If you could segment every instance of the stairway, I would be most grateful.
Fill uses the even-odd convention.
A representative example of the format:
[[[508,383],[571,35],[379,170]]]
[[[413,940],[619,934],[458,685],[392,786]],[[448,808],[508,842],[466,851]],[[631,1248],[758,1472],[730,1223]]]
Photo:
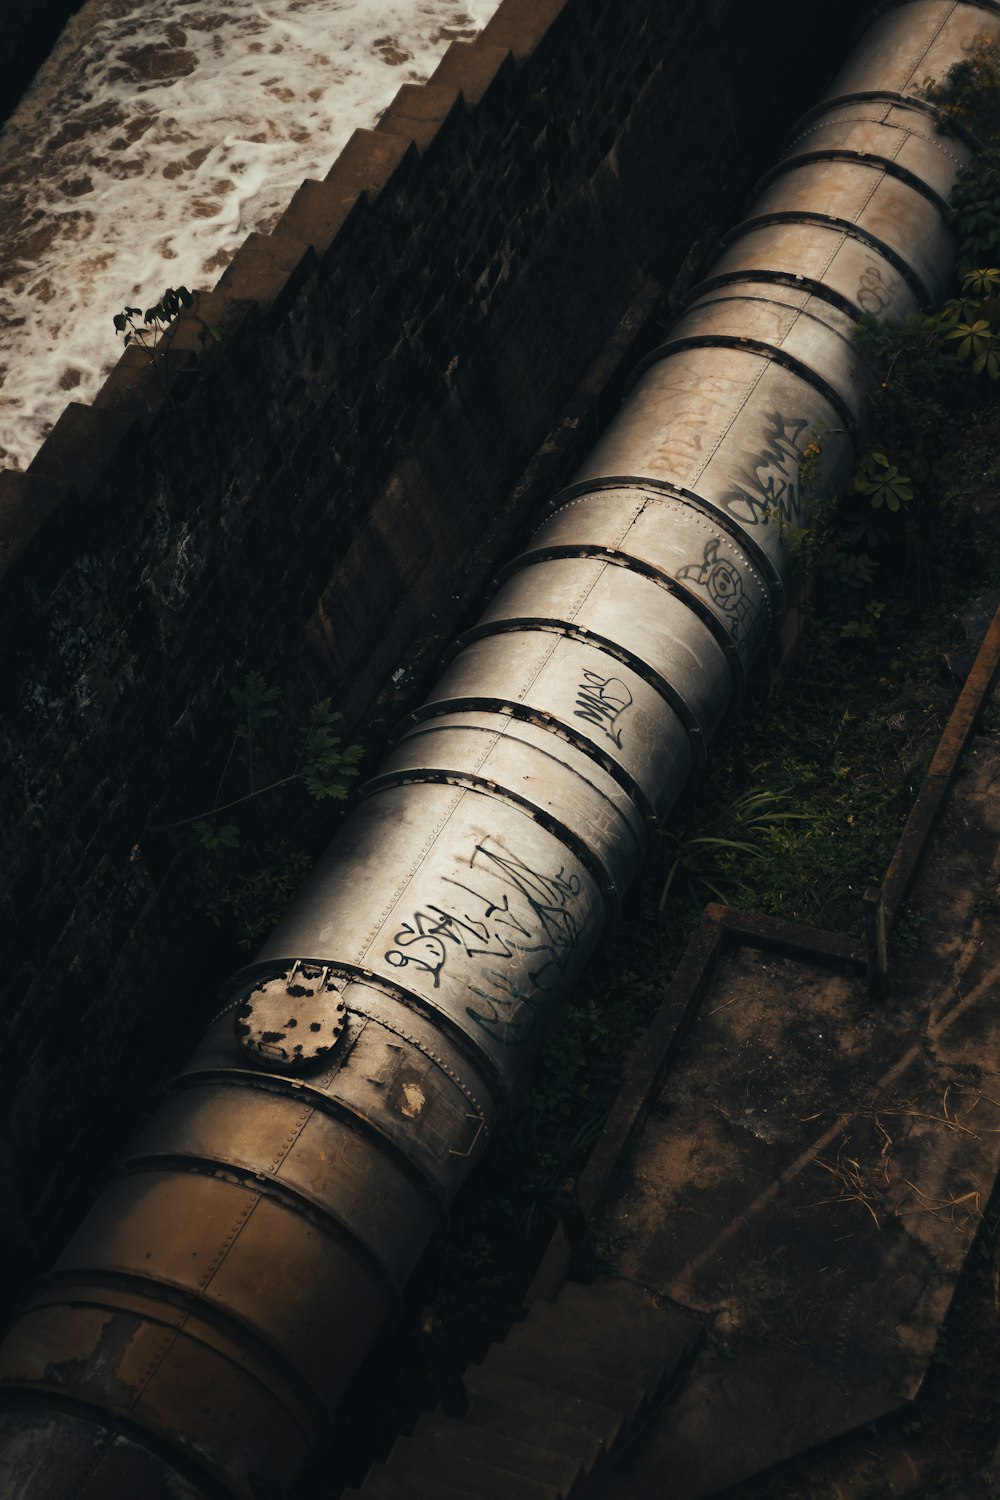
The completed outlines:
[[[384,1464],[373,1465],[360,1488],[345,1490],[341,1500],[513,1500],[580,1500],[592,1480],[606,1470],[660,1403],[675,1393],[702,1339],[701,1323],[691,1314],[659,1305],[653,1296],[626,1280],[605,1279],[591,1285],[566,1282],[554,1302],[537,1301],[501,1343],[493,1344],[481,1365],[468,1367],[464,1378],[470,1406],[461,1420],[438,1414],[422,1415],[410,1436],[398,1439]]]

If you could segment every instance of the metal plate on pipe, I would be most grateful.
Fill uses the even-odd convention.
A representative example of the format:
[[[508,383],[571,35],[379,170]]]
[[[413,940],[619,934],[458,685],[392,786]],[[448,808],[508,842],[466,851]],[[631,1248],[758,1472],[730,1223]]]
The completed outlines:
[[[876,97],[857,97],[842,99],[817,106],[800,124],[789,140],[786,154],[791,154],[802,144],[812,140],[814,131],[825,133],[831,126],[841,130],[847,128],[876,126],[883,131],[898,131],[906,134],[912,142],[922,142],[951,163],[953,171],[961,167],[972,156],[972,146],[956,134],[945,134],[938,128],[934,109],[926,101],[914,98],[895,98],[883,91]]]
[[[628,785],[634,785],[655,816],[663,816],[689,782],[694,762],[689,736],[674,710],[649,682],[622,662],[600,650],[596,645],[551,631],[520,629],[471,641],[451,660],[419,714],[439,714],[466,702],[518,705],[563,726],[576,739],[582,738],[606,762],[620,767]]]
[[[262,962],[304,953],[360,966],[410,991],[420,1004],[463,1033],[506,1083],[514,1084],[534,1052],[549,1018],[570,988],[601,934],[605,906],[595,879],[575,855],[523,811],[476,791],[418,784],[383,790],[361,804],[305,886],[298,900],[260,952]]]
[[[445,714],[411,723],[400,738],[401,744],[444,729],[494,734],[533,748],[546,755],[557,755],[564,765],[589,780],[613,803],[620,817],[627,821],[635,838],[642,842],[646,835],[646,826],[632,798],[602,760],[598,760],[579,744],[566,741],[553,724],[514,718],[501,712],[466,710],[450,715]],[[559,744],[553,746],[554,735]]]
[[[57,1408],[18,1406],[15,1410],[0,1413],[0,1445],[4,1454],[5,1478],[11,1495],[31,1495],[30,1487],[40,1475],[45,1477],[42,1492],[50,1496],[71,1495],[76,1500],[185,1500],[205,1500],[204,1485],[179,1473],[176,1465],[114,1430],[113,1423],[102,1424],[96,1413],[92,1421]]]
[[[745,552],[736,545],[731,536],[690,505],[661,491],[621,486],[594,491],[567,502],[533,535],[529,551],[584,541],[593,546],[619,549],[644,561],[703,599],[723,624],[747,668],[769,634],[773,613],[766,583]]]
[[[724,653],[706,625],[678,598],[644,575],[597,560],[562,558],[536,562],[508,578],[484,612],[478,625],[535,617],[570,623],[620,647],[638,663],[642,663],[672,689],[706,741],[713,735],[731,702],[734,677]]]
[[[942,80],[955,60],[967,52],[980,35],[1000,36],[1000,18],[972,5],[953,4],[953,0],[917,0],[877,18],[828,90],[826,98],[835,99],[842,94],[886,90],[922,95],[927,79]]]
[[[855,425],[861,421],[873,376],[852,338],[857,323],[846,314],[813,296],[790,288],[736,283],[708,294],[691,304],[671,330],[664,352],[690,339],[743,339],[765,344],[803,366],[817,381],[830,387]]]
[[[540,734],[536,726],[523,726],[516,720],[497,716],[497,725],[488,729],[452,722],[445,727],[436,718],[402,740],[382,763],[376,785],[403,775],[414,777],[448,774],[482,777],[555,821],[583,846],[602,873],[602,879],[616,900],[635,876],[645,844],[645,828],[640,814],[615,779],[598,764],[550,733],[542,743],[526,741],[518,732],[523,727]]]
[[[356,1235],[399,1286],[410,1269],[410,1243],[414,1238],[426,1242],[441,1224],[424,1192],[367,1138],[352,1130],[349,1123],[319,1112],[310,1102],[206,1080],[202,1087],[169,1096],[138,1136],[129,1152],[129,1161],[189,1157],[197,1161],[229,1163],[287,1188],[309,1200]]]
[[[310,1387],[263,1342],[247,1337],[245,1328],[217,1315],[216,1310],[176,1290],[138,1277],[112,1276],[99,1271],[95,1276],[69,1274],[62,1276],[49,1275],[33,1289],[30,1304],[34,1310],[50,1306],[101,1307],[115,1314],[130,1315],[160,1327],[183,1332],[186,1337],[209,1350],[217,1365],[231,1364],[239,1374],[262,1387],[302,1433],[308,1434],[325,1423],[325,1409],[318,1403]],[[220,1373],[216,1378],[221,1388],[226,1382]]]
[[[329,968],[295,961],[287,970],[265,976],[243,996],[234,1013],[235,1032],[244,1049],[256,1061],[270,1068],[299,1072],[322,1064],[342,1036],[346,1018],[341,981]]]
[[[862,243],[831,224],[792,222],[779,222],[734,230],[734,235],[712,267],[708,287],[718,280],[757,270],[772,273],[794,272],[829,288],[857,308],[858,312],[900,319],[917,310],[918,300],[898,270],[870,244]]]
[[[99,1305],[57,1300],[27,1309],[0,1352],[0,1388],[46,1393],[67,1402],[84,1402],[107,1414],[112,1427],[117,1416],[171,1445],[214,1478],[226,1481],[227,1493],[255,1500],[264,1484],[273,1495],[282,1494],[287,1474],[301,1464],[319,1428],[316,1419],[303,1429],[286,1408],[281,1397],[281,1375],[272,1364],[258,1361],[252,1370],[239,1363],[239,1350],[233,1346],[230,1358],[214,1346],[218,1335],[204,1321],[162,1305],[156,1307],[157,1321],[115,1307],[116,1287],[79,1289],[84,1299],[99,1299]],[[132,1500],[152,1494],[186,1494],[186,1487],[173,1488],[173,1464],[159,1476],[153,1459],[146,1457],[151,1467],[143,1484],[127,1497]],[[101,1496],[123,1495],[111,1479],[119,1465],[113,1465],[102,1481]],[[164,1490],[145,1488],[155,1476],[162,1479]],[[138,1482],[144,1467],[138,1461],[131,1477]],[[46,1475],[55,1477],[46,1460]]]
[[[55,1270],[81,1272],[97,1267],[158,1280],[195,1295],[246,1325],[298,1371],[322,1403],[331,1410],[356,1365],[387,1319],[386,1294],[347,1248],[302,1215],[241,1184],[186,1172],[162,1170],[130,1175],[109,1185],[57,1261]],[[410,1248],[414,1264],[424,1247],[414,1236]],[[336,1361],[328,1357],[331,1346],[341,1350]]]
[[[888,246],[910,266],[931,300],[937,300],[945,290],[954,253],[954,239],[937,208],[914,188],[886,174],[874,165],[831,161],[792,165],[754,200],[752,215],[813,211],[852,222]]]
[[[807,524],[810,494],[835,493],[854,469],[854,444],[841,426],[838,413],[820,393],[791,372],[760,355],[741,350],[703,348],[674,352],[647,371],[577,476],[582,483],[631,471],[693,492],[709,506],[719,509],[736,530],[745,530],[780,578],[788,566],[787,530]]]
[[[274,1092],[331,1112],[349,1128],[366,1136],[373,1149],[387,1152],[398,1170],[405,1168],[418,1190],[445,1206],[491,1139],[498,1110],[484,1079],[442,1031],[395,996],[354,979],[345,986],[349,1017],[343,1046],[329,1071],[297,1080],[278,1073],[269,1077],[257,1069],[241,1071],[242,1050],[234,1047],[230,1017],[224,1016],[216,1023],[180,1078],[189,1088],[199,1089],[207,1078],[224,1080],[227,1086]]]
[[[895,119],[887,109],[883,120],[860,119],[846,111],[834,114],[813,125],[793,142],[791,148],[782,156],[782,162],[788,162],[817,152],[832,151],[848,151],[879,158],[888,158],[901,168],[917,177],[942,199],[948,199],[958,172],[971,157],[971,151],[956,141],[935,134],[930,121],[901,110],[895,111]]]

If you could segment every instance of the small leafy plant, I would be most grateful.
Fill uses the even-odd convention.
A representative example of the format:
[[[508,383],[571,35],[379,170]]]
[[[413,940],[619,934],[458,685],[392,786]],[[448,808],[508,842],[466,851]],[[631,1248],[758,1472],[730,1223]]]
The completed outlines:
[[[897,512],[905,502],[911,500],[913,495],[912,483],[909,477],[902,474],[883,452],[871,450],[864,455],[857,467],[849,487],[850,493],[868,496],[872,510],[878,510],[885,506],[888,511]]]
[[[193,295],[184,285],[177,288],[166,288],[159,302],[145,309],[126,305],[113,318],[116,333],[122,335],[124,348],[134,342],[150,352],[184,309],[193,308],[195,300]],[[141,316],[142,322],[137,321]]]
[[[283,694],[258,672],[247,673],[242,684],[229,689],[229,699],[236,712],[230,749],[217,786],[213,807],[167,826],[187,829],[190,848],[199,856],[195,877],[202,908],[216,926],[231,926],[238,944],[247,949],[255,946],[276,922],[313,862],[306,850],[289,842],[266,837],[267,819],[253,817],[260,800],[285,788],[301,787],[314,802],[343,801],[348,796],[364,752],[360,744],[344,745],[336,727],[341,719],[328,698],[315,702],[298,737],[298,752],[293,766],[278,773],[275,734],[283,709]],[[227,781],[238,794],[221,800]],[[239,822],[225,816],[237,808],[243,809]]]

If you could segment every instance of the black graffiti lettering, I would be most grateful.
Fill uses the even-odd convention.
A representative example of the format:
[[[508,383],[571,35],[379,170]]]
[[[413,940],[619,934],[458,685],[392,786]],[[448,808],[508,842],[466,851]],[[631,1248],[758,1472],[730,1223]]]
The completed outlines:
[[[792,419],[775,412],[769,415],[761,449],[752,456],[748,467],[737,473],[734,488],[722,497],[722,503],[731,514],[745,524],[754,526],[773,522],[798,523],[802,509],[802,491],[797,479],[804,446],[803,435],[807,426],[806,419]]]
[[[721,543],[720,538],[713,538],[705,545],[702,562],[686,565],[679,570],[677,576],[679,580],[691,582],[705,589],[712,601],[726,615],[731,635],[735,638],[750,632],[758,611],[746,594],[742,576],[733,561],[724,554],[720,555]]]
[[[621,730],[618,726],[621,717],[632,704],[633,700],[631,693],[623,681],[615,677],[604,677],[590,669],[584,669],[583,680],[578,687],[576,716],[599,728],[620,749],[622,744]]]
[[[472,993],[486,1009],[478,1009],[471,1005],[466,1007],[466,1014],[483,1030],[495,1040],[506,1046],[516,1046],[526,1040],[534,1024],[536,1015],[543,1007],[543,1001],[535,994],[523,990],[505,974],[496,970],[483,970],[480,977],[490,985],[489,990],[473,986]]]
[[[471,863],[486,868],[521,893],[541,928],[537,942],[519,945],[522,952],[550,952],[554,958],[568,956],[575,947],[580,931],[580,923],[568,904],[580,894],[579,876],[565,874],[562,866],[554,876],[542,876],[507,851],[477,843]]]
[[[431,977],[437,989],[450,956],[461,954],[471,959],[486,954],[496,963],[518,957],[523,961],[507,971],[496,966],[480,970],[479,983],[470,987],[477,1003],[466,1007],[470,1019],[504,1045],[516,1045],[525,1039],[576,953],[584,924],[576,911],[582,892],[581,878],[560,867],[551,875],[536,871],[492,838],[475,844],[468,863],[472,873],[468,882],[445,876],[445,883],[460,893],[451,904],[427,903],[400,925],[384,958],[393,969],[412,966]]]
[[[449,943],[462,948],[468,957],[486,954],[509,958],[512,951],[502,938],[492,932],[486,921],[476,921],[467,915],[459,916],[435,904],[428,904],[427,908],[416,911],[411,922],[404,922],[393,938],[396,947],[386,952],[386,959],[394,967],[402,968],[412,963],[432,974],[435,988],[440,987],[440,974],[446,963]]]

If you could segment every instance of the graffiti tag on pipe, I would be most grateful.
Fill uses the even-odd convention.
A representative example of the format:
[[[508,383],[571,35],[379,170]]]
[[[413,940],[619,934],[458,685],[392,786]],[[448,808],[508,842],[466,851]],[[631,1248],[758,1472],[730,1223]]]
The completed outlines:
[[[763,447],[750,458],[749,466],[736,474],[734,487],[722,496],[721,503],[736,519],[749,526],[766,525],[773,522],[798,524],[802,514],[803,496],[798,476],[806,444],[807,419],[788,418],[775,411],[768,415]]]
[[[618,748],[622,748],[622,732],[619,724],[622,717],[633,702],[632,694],[624,682],[616,677],[604,677],[590,669],[584,669],[583,678],[577,689],[577,706],[575,716],[591,724],[603,732]]]
[[[489,1036],[507,1046],[517,1046],[528,1038],[537,1016],[560,992],[564,975],[575,954],[584,923],[576,911],[581,895],[581,880],[561,866],[552,875],[536,871],[494,839],[475,844],[469,863],[469,882],[448,878],[444,881],[463,896],[424,905],[402,924],[384,958],[392,968],[413,967],[431,978],[436,989],[450,960],[489,957],[492,966],[480,968],[469,987],[475,1002],[466,1007],[466,1014]]]
[[[706,543],[701,562],[686,565],[677,571],[678,580],[690,582],[705,589],[714,605],[726,616],[726,622],[733,640],[750,634],[759,611],[746,594],[743,579],[735,563],[721,551],[722,544],[720,538],[712,538]]]

